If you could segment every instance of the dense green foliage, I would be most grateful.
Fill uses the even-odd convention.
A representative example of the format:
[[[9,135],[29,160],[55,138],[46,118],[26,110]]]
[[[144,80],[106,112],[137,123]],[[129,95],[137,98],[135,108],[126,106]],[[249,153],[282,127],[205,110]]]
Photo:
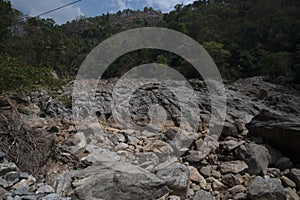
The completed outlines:
[[[128,9],[112,14],[106,14],[93,18],[82,17],[60,26],[56,25],[52,19],[29,18],[16,10],[12,9],[10,2],[5,0],[0,0],[0,91],[28,88],[39,85],[58,85],[50,72],[54,70],[62,78],[74,78],[80,65],[88,53],[103,40],[115,34],[132,28],[150,26],[157,26],[169,28],[185,33],[200,43],[210,54],[216,63],[225,79],[232,79],[260,75],[267,75],[273,78],[281,76],[295,76],[295,81],[299,83],[300,71],[300,0],[205,0],[196,1],[192,4],[184,6],[180,5],[175,6],[174,10],[167,14],[163,14],[150,8],[146,8],[142,11],[133,11]],[[168,52],[147,49],[132,52],[117,59],[108,69],[105,74],[106,78],[122,75],[133,67],[145,63],[156,62],[172,66],[188,78],[197,75],[191,66],[181,58]]]

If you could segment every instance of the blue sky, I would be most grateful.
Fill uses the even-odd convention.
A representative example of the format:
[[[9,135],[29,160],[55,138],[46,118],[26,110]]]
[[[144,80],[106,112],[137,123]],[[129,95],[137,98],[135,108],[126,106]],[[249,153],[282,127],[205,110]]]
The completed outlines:
[[[83,0],[80,2],[72,5],[62,9],[46,15],[41,17],[48,18],[53,18],[57,24],[62,24],[68,21],[70,21],[81,15],[88,17],[97,16],[101,15],[108,12],[115,12],[128,8],[135,10],[139,9],[141,10],[145,7],[152,7],[155,9],[161,10],[163,12],[167,12],[173,9],[176,4],[186,4],[191,3],[195,0]],[[50,1],[42,0],[10,0],[14,8],[22,11],[22,12],[31,16],[35,16],[42,13],[61,6],[76,1],[74,0],[48,0]]]

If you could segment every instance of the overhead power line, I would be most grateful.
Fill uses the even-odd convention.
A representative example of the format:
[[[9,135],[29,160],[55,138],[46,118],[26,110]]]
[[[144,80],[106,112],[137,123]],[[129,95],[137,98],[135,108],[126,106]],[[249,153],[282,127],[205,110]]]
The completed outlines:
[[[75,1],[71,3],[69,3],[65,5],[59,7],[48,11],[35,16],[35,17],[39,17],[43,15],[48,14],[50,13],[61,9],[74,4],[79,2],[83,0],[78,0],[76,1]]]

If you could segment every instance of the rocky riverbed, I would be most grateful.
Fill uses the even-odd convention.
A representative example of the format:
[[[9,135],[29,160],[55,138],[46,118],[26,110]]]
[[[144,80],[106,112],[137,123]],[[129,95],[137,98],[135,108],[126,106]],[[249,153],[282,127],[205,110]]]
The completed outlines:
[[[191,134],[187,129],[181,130],[180,103],[172,92],[156,84],[142,87],[132,95],[130,102],[130,118],[137,124],[144,125],[154,121],[160,126],[161,119],[149,115],[149,109],[161,113],[165,120],[163,125],[160,129],[155,126],[145,129],[138,129],[121,126],[115,121],[111,107],[113,92],[117,79],[113,79],[100,82],[96,94],[97,105],[93,109],[95,121],[87,115],[85,124],[78,128],[78,119],[72,117],[72,110],[59,101],[59,97],[72,95],[71,84],[58,93],[58,98],[51,97],[45,90],[32,91],[29,95],[8,94],[0,98],[0,196],[4,199],[43,199],[48,200],[73,199],[146,199],[177,200],[181,199],[202,200],[224,199],[298,200],[300,193],[300,167],[299,163],[300,143],[300,92],[298,86],[287,84],[276,84],[267,82],[264,77],[255,77],[226,84],[227,106],[227,115],[221,136],[210,141],[212,151],[203,157],[202,147],[206,144],[209,131],[210,114],[211,110],[209,92],[201,80],[189,80],[197,96],[197,106],[200,118],[196,123],[189,122],[197,130]],[[88,90],[78,95],[84,100]],[[79,114],[85,115],[88,110],[81,109]],[[155,105],[151,109],[148,105]],[[178,86],[179,90],[184,90]]]

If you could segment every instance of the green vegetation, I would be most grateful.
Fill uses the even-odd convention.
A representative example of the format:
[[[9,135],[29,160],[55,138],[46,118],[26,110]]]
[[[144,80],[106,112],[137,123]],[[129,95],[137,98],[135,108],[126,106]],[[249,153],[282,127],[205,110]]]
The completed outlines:
[[[43,67],[33,67],[25,65],[20,64],[16,59],[6,55],[0,55],[0,61],[1,59],[0,68],[0,92],[9,91],[15,91],[17,92],[27,90],[31,90],[38,87],[43,87],[49,89],[54,89],[58,88],[62,85],[63,81],[58,79],[53,78],[51,71],[51,69]]]
[[[266,75],[274,79],[280,76],[294,76],[294,81],[299,83],[300,71],[300,18],[299,14],[300,6],[300,0],[220,0],[208,1],[201,0],[185,6],[177,5],[171,13],[163,14],[150,8],[146,8],[142,11],[133,11],[128,9],[112,14],[106,14],[92,18],[81,17],[77,19],[60,26],[56,25],[52,19],[29,18],[11,7],[11,2],[4,0],[0,0],[0,91],[19,90],[26,90],[40,86],[50,88],[56,88],[62,83],[53,77],[51,72],[55,71],[61,79],[70,79],[75,77],[77,71],[85,57],[94,47],[107,38],[122,31],[137,27],[154,26],[164,27],[176,30],[188,35],[200,43],[210,54],[219,68],[222,75],[225,79],[234,79],[259,75]],[[128,53],[115,61],[105,72],[105,78],[120,76],[133,67],[144,63],[155,62],[170,65],[188,78],[200,76],[195,71],[192,66],[181,58],[171,53],[157,50],[144,49]]]
[[[22,108],[19,108],[18,111],[19,113],[27,115],[30,115],[30,111],[26,109]]]
[[[72,108],[72,98],[71,97],[63,96],[59,96],[58,98],[60,102],[62,102],[65,107],[68,108]]]

